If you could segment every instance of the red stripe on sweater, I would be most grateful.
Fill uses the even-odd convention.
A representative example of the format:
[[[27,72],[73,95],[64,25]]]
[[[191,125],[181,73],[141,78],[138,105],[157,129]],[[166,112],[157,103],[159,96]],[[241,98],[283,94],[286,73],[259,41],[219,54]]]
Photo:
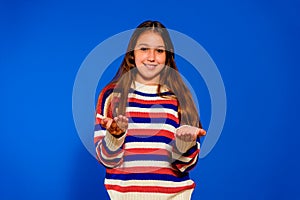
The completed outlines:
[[[144,100],[131,97],[132,98],[128,98],[128,102],[134,102],[144,104],[155,104],[155,105],[159,104],[163,105],[161,104],[171,104],[177,106],[177,100],[175,99],[171,99],[155,100]]]
[[[143,173],[160,174],[165,174],[170,175],[176,177],[178,177],[179,176],[178,171],[174,171],[173,169],[169,168],[156,167],[152,167],[146,166],[148,167],[131,167],[123,168],[125,167],[119,168],[107,168],[106,171],[107,173],[112,174],[126,174]]]
[[[95,144],[101,140],[103,140],[101,139],[105,137],[103,136],[95,136],[94,139],[94,144]]]
[[[104,159],[103,161],[104,157],[102,160],[102,157],[101,156],[97,156],[98,159],[102,164],[112,166],[117,166],[118,162],[107,161],[107,163]]]
[[[143,148],[137,148],[135,149],[129,149],[125,150],[124,155],[124,156],[133,155],[145,154],[150,155],[148,154],[157,155],[162,155],[169,156],[171,152],[169,152],[169,151],[165,149],[153,148],[149,149]]]
[[[102,108],[103,100],[104,100],[103,98],[104,94],[108,91],[107,90],[111,89],[115,87],[115,84],[110,84],[105,87],[103,89],[98,98],[97,106],[96,111],[97,109],[97,113],[104,113],[102,109],[104,108]]]

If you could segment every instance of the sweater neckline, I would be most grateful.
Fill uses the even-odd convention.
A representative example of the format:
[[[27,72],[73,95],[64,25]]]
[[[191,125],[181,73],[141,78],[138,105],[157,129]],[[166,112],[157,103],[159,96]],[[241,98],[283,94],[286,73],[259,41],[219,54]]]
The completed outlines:
[[[151,93],[157,93],[158,84],[150,84],[152,85],[148,84],[150,85],[145,84],[135,81],[131,84],[133,85],[131,86],[134,90],[142,92]]]
[[[135,81],[133,82],[132,83],[131,88],[132,88],[137,91],[145,93],[153,94],[157,94],[158,93],[157,91],[159,84],[148,84],[150,85],[145,84]],[[160,92],[169,92],[168,86],[167,88],[165,85],[160,87]]]

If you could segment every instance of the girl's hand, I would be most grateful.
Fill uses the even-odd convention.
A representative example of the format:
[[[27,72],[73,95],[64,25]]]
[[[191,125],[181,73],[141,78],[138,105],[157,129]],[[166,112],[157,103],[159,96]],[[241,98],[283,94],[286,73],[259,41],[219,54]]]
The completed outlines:
[[[116,123],[117,127],[117,129],[119,129],[123,132],[125,132],[127,130],[128,126],[128,118],[126,116],[120,115],[119,116],[114,118],[114,122]]]
[[[199,137],[206,135],[206,131],[203,129],[196,127],[187,125],[183,125],[178,128],[177,129],[175,134],[176,138],[177,138],[186,142],[190,142],[194,141]]]
[[[107,129],[112,135],[118,136],[125,132],[127,130],[128,126],[128,118],[126,116],[120,115],[113,119],[109,118],[103,118],[101,121],[101,125]]]

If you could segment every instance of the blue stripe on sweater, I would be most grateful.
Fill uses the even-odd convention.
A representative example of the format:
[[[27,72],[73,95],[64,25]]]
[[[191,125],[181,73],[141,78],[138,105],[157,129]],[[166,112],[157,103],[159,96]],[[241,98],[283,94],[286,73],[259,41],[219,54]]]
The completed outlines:
[[[161,97],[156,93],[144,93],[140,91],[135,90],[131,88],[129,91],[131,93],[137,94],[142,96],[151,97]],[[171,92],[164,92],[160,94],[164,96],[170,96],[175,94]]]
[[[189,180],[189,176],[188,174],[184,174],[184,176],[178,177],[166,174],[162,174],[144,173],[140,173],[122,174],[111,174],[107,173],[106,176],[107,179],[126,180],[154,180],[169,181],[180,182],[184,181]]]
[[[124,161],[150,161],[148,160],[155,161],[163,161],[170,162],[170,157],[165,155],[161,155],[147,154],[140,154],[138,155],[129,155],[124,157]]]
[[[172,104],[143,104],[135,102],[129,102],[128,105],[130,107],[146,108],[164,108],[171,109],[175,111],[177,111],[177,106]]]
[[[172,140],[172,139],[162,136],[126,136],[125,141],[125,143],[134,142],[158,142],[167,144],[171,144]]]
[[[129,118],[129,123],[152,123],[150,124],[156,123],[163,124],[167,124],[171,125],[175,127],[178,126],[178,123],[171,119],[167,118],[146,118],[136,117],[133,117]]]
[[[96,124],[94,127],[94,131],[105,130],[100,124]]]

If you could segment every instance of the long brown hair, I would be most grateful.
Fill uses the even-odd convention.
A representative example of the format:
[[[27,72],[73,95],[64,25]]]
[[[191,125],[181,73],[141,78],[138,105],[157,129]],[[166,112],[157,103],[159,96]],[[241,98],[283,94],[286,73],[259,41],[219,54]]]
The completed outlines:
[[[126,109],[128,93],[132,83],[134,82],[137,71],[135,63],[134,54],[134,50],[137,41],[140,35],[146,31],[152,31],[159,34],[163,39],[165,47],[166,53],[166,60],[164,69],[160,73],[160,81],[157,93],[162,97],[161,90],[161,86],[167,87],[170,91],[170,92],[174,93],[178,101],[179,107],[179,115],[180,123],[198,127],[202,128],[202,127],[197,110],[192,98],[192,96],[188,88],[182,79],[178,71],[174,58],[174,48],[169,34],[166,28],[161,22],[148,20],[142,23],[136,28],[131,37],[128,45],[126,53],[122,62],[116,74],[110,83],[111,84],[116,84],[116,88],[115,90],[118,94],[119,98],[119,102],[117,108],[117,115],[121,114],[124,115]]]

